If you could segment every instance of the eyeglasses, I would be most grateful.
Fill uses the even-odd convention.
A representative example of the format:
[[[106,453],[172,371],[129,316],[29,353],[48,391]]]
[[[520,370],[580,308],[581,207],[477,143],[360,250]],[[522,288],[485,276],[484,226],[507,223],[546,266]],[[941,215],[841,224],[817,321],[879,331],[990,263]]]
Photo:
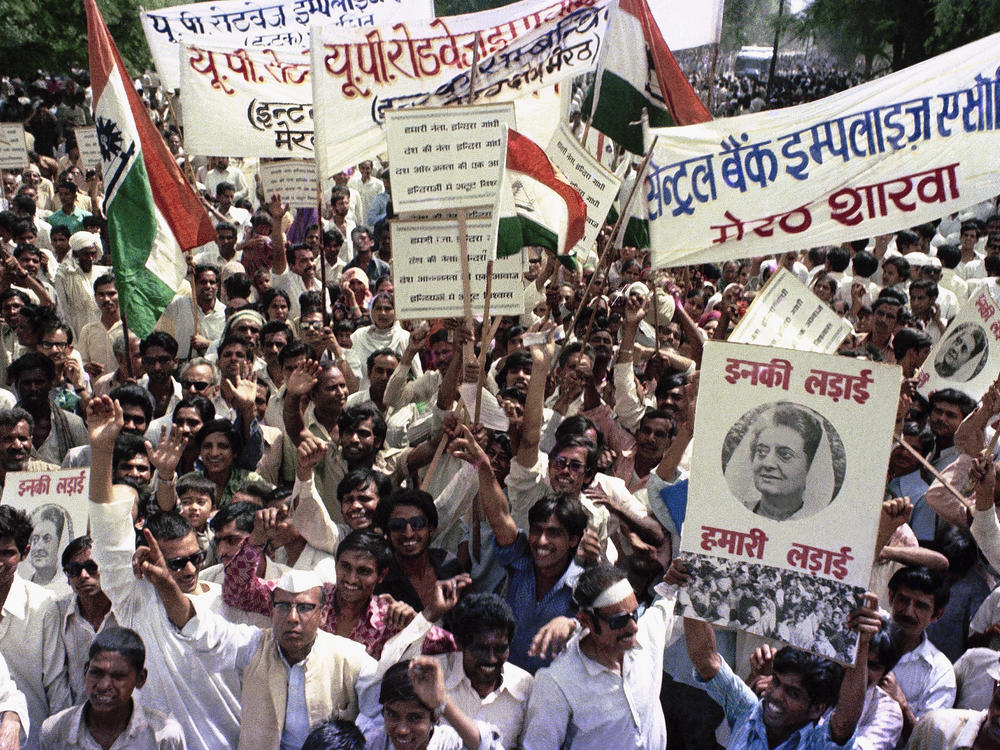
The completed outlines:
[[[185,569],[190,562],[196,569],[201,565],[205,558],[205,554],[200,551],[189,556],[173,558],[166,560],[166,564],[172,571],[179,572]]]
[[[85,569],[89,576],[94,576],[98,571],[98,565],[94,560],[89,560],[82,563],[71,562],[63,566],[63,570],[66,575],[71,578],[79,577]]]
[[[165,365],[169,364],[173,361],[173,357],[165,355],[160,357],[148,356],[143,356],[141,360],[143,364],[148,366],[155,365]]]
[[[281,601],[279,602],[274,602],[272,606],[273,611],[281,616],[286,617],[290,614],[293,609],[301,616],[308,615],[317,609],[318,605],[314,603],[300,602],[291,602]]]
[[[586,464],[578,460],[571,460],[561,456],[559,456],[551,461],[552,466],[558,470],[569,468],[572,473],[581,474],[586,470]]]
[[[68,342],[41,341],[39,345],[45,348],[60,350],[65,349],[69,346]]]
[[[629,612],[624,612],[609,616],[603,615],[595,610],[591,610],[591,614],[600,620],[604,621],[613,630],[620,630],[627,626],[629,621],[638,622],[638,608]]]
[[[304,330],[317,330],[322,329],[323,325],[322,321],[301,321],[300,324],[300,328]]]
[[[426,517],[420,516],[416,516],[409,518],[396,518],[390,519],[387,523],[387,531],[397,533],[405,531],[406,527],[409,526],[415,531],[420,531],[428,527],[429,523]]]
[[[198,392],[202,392],[211,385],[211,383],[186,380],[182,380],[181,383],[183,389],[190,389]]]

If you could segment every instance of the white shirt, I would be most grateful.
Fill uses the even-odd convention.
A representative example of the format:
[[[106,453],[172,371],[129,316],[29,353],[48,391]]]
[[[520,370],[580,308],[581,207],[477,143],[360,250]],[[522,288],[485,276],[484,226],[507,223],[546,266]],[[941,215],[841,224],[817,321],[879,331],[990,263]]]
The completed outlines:
[[[986,669],[997,664],[1000,654],[992,648],[977,647],[969,649],[953,664],[957,685],[955,708],[977,710],[983,710],[988,707],[992,699],[994,683]]]
[[[935,710],[916,725],[907,746],[908,750],[960,750],[964,748],[971,748],[986,717],[986,711],[955,710]]]
[[[384,184],[379,178],[370,177],[366,183],[359,176],[348,183],[350,189],[356,191],[359,197],[358,205],[355,214],[356,221],[365,222],[375,197],[375,196],[384,191]]]
[[[898,703],[877,685],[871,685],[866,691],[862,712],[855,731],[854,742],[856,750],[894,750],[903,729],[903,715]],[[832,715],[832,709],[826,716]]]
[[[408,344],[410,335],[397,321],[391,328],[384,330],[377,329],[374,325],[366,326],[358,329],[351,334],[352,346],[345,354],[348,358],[359,380],[359,390],[369,388],[367,368],[367,359],[373,352],[383,348],[391,349],[401,358]],[[419,377],[423,373],[419,358],[414,358],[411,367],[415,376]]]
[[[188,750],[228,750],[238,744],[240,708],[240,682],[236,672],[207,669],[199,660],[191,658],[190,650],[168,618],[164,607],[150,582],[134,578],[131,562],[134,551],[134,534],[131,518],[132,501],[125,500],[104,504],[89,503],[94,558],[101,570],[102,587],[111,600],[119,624],[137,631],[146,646],[146,665],[149,677],[142,693],[148,702],[174,715],[183,728]],[[197,612],[218,612],[222,605],[221,588],[210,584],[207,593],[189,596]]]
[[[133,712],[127,725],[111,746],[109,750],[184,750],[185,745],[182,728],[172,716],[145,706],[133,698]],[[83,713],[84,705],[77,705],[47,719],[42,726],[42,750],[68,750],[75,747],[84,750],[102,750],[102,746],[96,742],[87,729]]]
[[[307,289],[302,276],[288,268],[283,274],[273,275],[271,281],[273,288],[284,290],[290,297],[289,314],[289,319],[298,319],[300,315],[300,306],[299,299],[300,295],[308,291],[319,292],[323,289],[319,276],[313,276],[311,288]]]
[[[624,655],[621,674],[613,671],[586,656],[581,649],[579,634],[572,639],[567,649],[548,667],[539,670],[528,706],[523,750],[552,750],[563,746],[564,739],[571,738],[573,746],[584,748],[648,748],[664,748],[666,744],[666,727],[659,701],[663,670],[663,655],[673,630],[675,594],[661,584],[657,591],[668,595],[657,599],[639,619],[636,646]]]
[[[52,593],[15,575],[10,590],[3,604],[0,622],[0,652],[6,660],[12,678],[26,701],[30,725],[27,742],[21,746],[26,750],[38,749],[41,724],[46,717],[71,705],[72,700],[66,674],[65,655],[59,633],[58,611]]]
[[[931,643],[925,633],[919,646],[912,651],[904,654],[892,672],[904,694],[915,716],[920,719],[930,710],[953,707],[956,695],[956,681],[951,663],[947,657]]]
[[[22,730],[20,736],[20,741],[23,748],[30,726],[30,719],[24,694],[20,692],[12,679],[3,656],[0,654],[0,714],[9,711],[16,713],[20,720]]]
[[[178,341],[178,358],[183,360],[192,357],[190,340],[194,333],[194,305],[190,296],[176,295],[163,311],[155,326],[155,330],[166,332]],[[212,310],[207,315],[198,305],[198,334],[211,341],[220,339],[225,326],[225,305],[220,300],[216,300]]]
[[[96,632],[89,621],[80,613],[77,595],[73,593],[57,600],[56,604],[59,612],[60,633],[65,649],[68,678],[73,704],[86,700],[84,670],[88,657],[89,648],[96,635],[108,628],[119,627],[113,612],[108,612]]]

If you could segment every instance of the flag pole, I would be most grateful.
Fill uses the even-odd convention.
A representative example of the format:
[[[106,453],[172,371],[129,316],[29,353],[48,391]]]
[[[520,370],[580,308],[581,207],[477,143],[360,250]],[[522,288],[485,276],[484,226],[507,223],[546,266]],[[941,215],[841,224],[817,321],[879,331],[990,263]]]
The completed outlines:
[[[316,169],[317,181],[316,185],[317,203],[317,221],[320,231],[320,276],[322,291],[323,321],[324,326],[328,324],[330,319],[328,308],[328,299],[329,293],[327,285],[327,266],[325,256],[325,244],[323,240],[323,205],[322,180],[320,173],[319,161],[317,158],[316,163]]]
[[[713,46],[713,52],[710,66],[708,96],[707,107],[710,112],[713,110],[714,102],[714,80],[715,78],[719,53],[719,44],[717,41]]]
[[[127,365],[127,370],[129,378],[135,380],[136,376],[134,370],[129,340],[130,335],[124,308],[120,307],[119,311],[122,325],[122,329],[125,347],[125,354]],[[117,289],[117,280],[116,282],[116,291]]]

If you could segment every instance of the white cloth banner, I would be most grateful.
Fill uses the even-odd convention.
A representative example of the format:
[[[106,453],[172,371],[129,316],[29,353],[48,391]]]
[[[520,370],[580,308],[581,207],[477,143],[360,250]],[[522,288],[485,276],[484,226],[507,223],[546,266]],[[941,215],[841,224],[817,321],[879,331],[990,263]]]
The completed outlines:
[[[372,27],[404,21],[433,19],[433,0],[275,0],[271,2],[243,0],[223,0],[219,2],[187,4],[141,12],[141,21],[155,65],[165,88],[172,90],[180,86],[179,46],[183,43],[200,46],[237,49],[246,47],[261,50],[272,48],[309,48],[309,26],[321,24],[346,27]]]
[[[649,130],[646,143],[659,136],[645,183],[654,266],[660,267],[734,259],[869,237],[929,221],[1000,193],[1000,172],[988,154],[1000,153],[1000,37],[999,33],[872,82],[808,104],[683,127]]]
[[[513,100],[570,77],[591,71],[595,65],[607,24],[607,0],[525,0],[498,9],[422,22],[405,22],[372,30],[325,26],[312,29],[313,98],[317,134],[316,152],[324,174],[354,163],[381,146],[384,140],[383,124],[386,110],[417,107],[445,106],[469,101],[472,62],[477,44],[480,56],[475,80],[477,105]]]
[[[918,391],[926,397],[936,390],[954,388],[977,400],[983,396],[1000,371],[1000,315],[995,299],[988,288],[984,289],[964,305],[935,345],[930,351],[918,376]]]
[[[857,637],[844,628],[847,613],[856,607],[868,584],[873,562],[886,465],[889,455],[902,376],[899,367],[839,356],[710,341],[704,349],[694,431],[693,458],[680,549],[695,574],[678,601],[685,615],[779,640],[845,662],[853,662]]]
[[[701,0],[694,2],[687,0],[650,0],[649,8],[669,48],[674,51],[720,42],[724,0]]]
[[[758,292],[744,315],[728,338],[727,342],[771,346],[830,354],[834,354],[844,339],[853,330],[850,322],[838,315],[831,307],[821,300],[791,272],[781,266],[774,274],[763,289]]]
[[[312,158],[314,135],[309,57],[308,50],[275,49],[267,50],[198,47],[182,44],[181,95],[186,150],[190,153],[238,157],[285,157]]]

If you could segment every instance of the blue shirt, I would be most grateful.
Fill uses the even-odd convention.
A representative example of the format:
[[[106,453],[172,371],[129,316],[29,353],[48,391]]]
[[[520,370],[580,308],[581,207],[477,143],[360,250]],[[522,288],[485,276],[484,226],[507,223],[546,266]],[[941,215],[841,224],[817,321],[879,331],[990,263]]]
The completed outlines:
[[[511,644],[509,661],[533,674],[539,669],[548,665],[551,660],[527,656],[531,643],[538,630],[556,616],[573,616],[572,593],[576,581],[583,569],[571,560],[567,569],[553,588],[537,601],[533,564],[527,536],[523,531],[519,531],[516,541],[508,547],[499,547],[494,539],[495,562],[508,570],[508,585],[506,599],[513,611],[517,623]]]
[[[770,748],[762,715],[762,703],[753,692],[732,670],[726,662],[722,661],[720,671],[709,681],[702,681],[695,671],[695,680],[723,709],[732,732],[726,750],[851,750],[855,747],[853,735],[843,746],[830,738],[828,722],[821,725],[810,722],[794,732],[787,740],[774,748]]]

